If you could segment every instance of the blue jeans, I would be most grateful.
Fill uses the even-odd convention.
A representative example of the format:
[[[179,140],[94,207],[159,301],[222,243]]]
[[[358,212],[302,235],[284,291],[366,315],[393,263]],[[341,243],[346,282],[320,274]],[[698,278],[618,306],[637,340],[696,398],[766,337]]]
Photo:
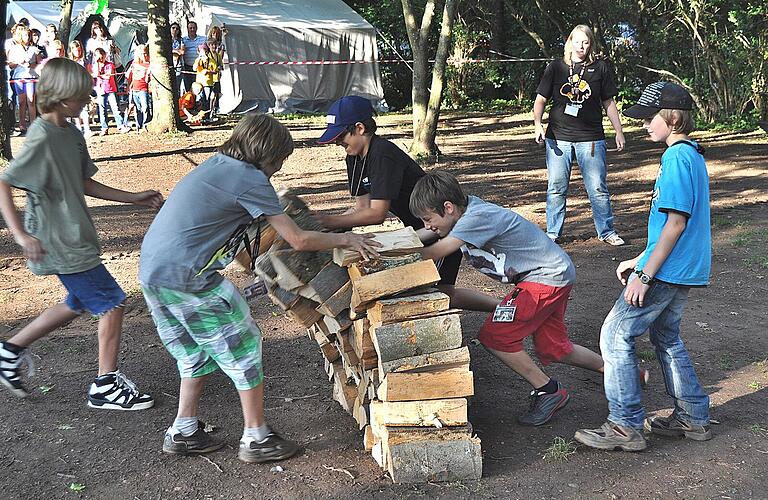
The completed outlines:
[[[693,365],[680,337],[680,324],[690,288],[655,282],[646,294],[643,307],[639,308],[626,304],[622,293],[605,320],[601,330],[600,344],[604,365],[604,387],[609,406],[609,421],[627,427],[642,429],[645,412],[641,404],[641,392],[638,363],[635,353],[635,338],[648,331],[662,369],[667,394],[674,399],[675,406],[673,414],[681,420],[692,424],[705,425],[709,424],[709,398],[698,381]],[[630,280],[637,278],[633,275]]]
[[[97,98],[99,117],[101,130],[108,130],[107,115],[107,106],[109,106],[114,117],[118,129],[124,127],[124,123],[118,107],[115,93],[108,93],[106,94],[98,95]]]
[[[57,276],[69,293],[65,301],[66,305],[73,311],[79,314],[87,311],[96,316],[101,316],[120,306],[124,303],[126,295],[102,263],[89,270],[72,274],[62,274]]]
[[[145,125],[149,117],[149,110],[148,91],[131,91],[131,96],[133,104],[135,105],[136,115],[137,130],[141,130]]]
[[[560,236],[565,218],[568,187],[574,153],[583,177],[586,190],[591,204],[594,222],[599,238],[603,240],[615,233],[613,226],[613,217],[609,193],[606,182],[606,145],[605,140],[582,142],[573,142],[560,140],[546,139],[546,156],[548,183],[546,203],[547,225],[547,234],[553,239]]]

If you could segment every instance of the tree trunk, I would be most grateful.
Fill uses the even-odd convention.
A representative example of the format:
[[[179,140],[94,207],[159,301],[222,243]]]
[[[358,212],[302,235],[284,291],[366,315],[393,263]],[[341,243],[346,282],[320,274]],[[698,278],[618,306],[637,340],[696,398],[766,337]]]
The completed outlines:
[[[445,73],[447,65],[447,58],[450,47],[451,36],[458,0],[446,0],[443,12],[438,46],[432,71],[432,82],[424,122],[419,128],[414,130],[414,141],[410,150],[420,156],[431,157],[437,155],[439,151],[435,142],[443,94],[443,90],[445,83]]]
[[[429,47],[429,33],[436,9],[435,0],[427,0],[420,27],[416,23],[412,0],[401,0],[406,27],[414,58],[412,87],[413,109],[413,141],[410,149],[412,153],[421,156],[434,157],[438,152],[435,140],[437,124],[439,117],[447,58],[449,49],[452,28],[455,17],[458,0],[445,0],[438,46],[432,73],[431,89],[428,91]]]
[[[0,158],[7,161],[12,160],[12,153],[10,140],[10,136],[14,123],[14,119],[13,110],[10,104],[7,86],[7,75],[6,71],[0,71]],[[0,0],[0,32],[4,33],[6,30],[7,0]],[[6,56],[4,50],[0,52],[0,67],[5,69],[6,63]]]
[[[176,132],[181,128],[178,124],[178,104],[176,96],[178,96],[178,88],[171,60],[171,45],[169,15],[169,0],[148,0],[148,30],[150,61],[150,69],[152,77],[151,85],[153,97],[153,118],[147,125],[149,130],[154,133]]]
[[[58,30],[58,38],[63,44],[68,53],[68,47],[71,28],[71,19],[74,0],[61,0],[60,4],[61,6],[61,12]]]

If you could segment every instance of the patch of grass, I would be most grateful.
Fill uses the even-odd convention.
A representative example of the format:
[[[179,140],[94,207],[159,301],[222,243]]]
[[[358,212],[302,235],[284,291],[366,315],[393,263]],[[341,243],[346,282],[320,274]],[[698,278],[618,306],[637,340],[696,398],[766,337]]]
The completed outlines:
[[[768,358],[758,361],[756,361],[755,364],[758,367],[768,367]]]
[[[751,390],[756,391],[760,390],[762,388],[762,384],[757,381],[753,381],[748,384],[748,388]]]
[[[41,393],[46,394],[52,390],[55,386],[53,385],[42,385],[44,386],[40,386],[39,389]]]
[[[546,449],[543,457],[545,461],[554,462],[563,462],[568,460],[571,455],[575,454],[576,450],[576,447],[573,440],[566,440],[559,436],[554,439],[553,444]]]
[[[732,370],[734,367],[734,363],[732,359],[727,355],[722,355],[719,361],[719,365],[722,370]]]
[[[655,351],[649,350],[641,350],[637,352],[637,357],[642,361],[652,361],[656,360],[656,355]]]
[[[756,228],[743,231],[736,235],[733,244],[741,247],[748,246],[752,246],[761,243],[768,243],[768,228]]]
[[[749,428],[750,432],[754,434],[759,435],[765,432],[768,432],[768,429],[763,428],[760,424],[754,424]]]
[[[59,430],[70,430],[74,429],[74,426],[67,424],[60,424],[55,427]]]
[[[70,490],[75,492],[79,492],[83,491],[86,487],[84,484],[80,483],[74,483],[74,482],[69,484],[69,488]]]

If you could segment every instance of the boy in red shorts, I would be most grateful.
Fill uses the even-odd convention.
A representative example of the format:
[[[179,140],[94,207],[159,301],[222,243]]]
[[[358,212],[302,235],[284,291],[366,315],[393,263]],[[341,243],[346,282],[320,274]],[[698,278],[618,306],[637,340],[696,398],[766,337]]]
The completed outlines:
[[[603,372],[603,360],[598,354],[569,340],[564,320],[568,299],[575,277],[575,267],[567,254],[538,227],[513,211],[464,194],[456,178],[447,172],[436,171],[425,175],[416,184],[410,197],[410,211],[424,222],[425,226],[439,241],[423,249],[423,257],[436,260],[460,249],[469,263],[483,273],[503,283],[513,283],[514,287],[490,315],[479,332],[479,341],[494,355],[529,382],[533,388],[529,413],[517,418],[520,424],[537,426],[548,422],[554,414],[568,403],[570,397],[567,390],[554,379],[546,375],[523,349],[524,337],[532,336],[536,354],[543,366],[556,361],[598,372]]]

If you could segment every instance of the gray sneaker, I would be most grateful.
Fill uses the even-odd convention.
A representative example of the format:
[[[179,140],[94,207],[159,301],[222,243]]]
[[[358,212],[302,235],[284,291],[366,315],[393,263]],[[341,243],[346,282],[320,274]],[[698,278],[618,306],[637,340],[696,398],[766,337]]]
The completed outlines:
[[[299,444],[283,438],[274,432],[270,432],[268,436],[262,441],[256,441],[255,439],[241,440],[238,454],[238,458],[242,461],[249,463],[260,463],[283,460],[292,457],[300,450]]]
[[[620,449],[624,451],[642,451],[647,447],[647,443],[640,430],[622,426],[609,421],[605,423],[598,429],[580,429],[575,434],[575,439],[581,443],[590,447],[599,449],[608,450]]]
[[[566,406],[569,401],[570,397],[567,390],[558,382],[558,390],[554,394],[550,394],[534,390],[530,393],[530,407],[529,412],[522,416],[518,417],[518,422],[523,425],[538,426],[545,424],[553,417],[555,413]]]
[[[681,420],[673,414],[668,417],[656,416],[646,418],[644,422],[644,429],[653,434],[670,437],[684,437],[698,441],[705,441],[712,438],[712,434],[708,425],[702,425],[692,424]]]
[[[191,435],[186,437],[180,433],[174,433],[169,430],[165,435],[162,450],[165,453],[183,455],[203,454],[218,450],[223,447],[225,443],[211,437],[209,433],[205,431],[205,424],[198,420],[198,429]]]
[[[28,397],[29,393],[21,379],[21,366],[26,363],[28,370],[28,375],[32,376],[35,370],[34,361],[27,349],[23,349],[18,353],[19,348],[13,348],[4,342],[0,342],[0,383],[7,388],[16,396],[20,398]]]

